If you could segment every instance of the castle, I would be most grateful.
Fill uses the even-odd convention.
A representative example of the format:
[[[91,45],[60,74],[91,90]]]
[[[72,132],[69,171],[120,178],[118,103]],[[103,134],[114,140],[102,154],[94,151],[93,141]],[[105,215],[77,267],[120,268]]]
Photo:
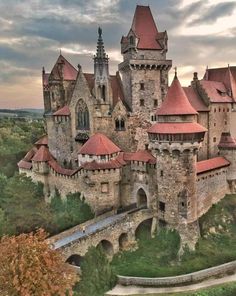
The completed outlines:
[[[121,38],[121,51],[123,58],[115,75],[109,75],[109,58],[105,51],[101,30],[99,27],[96,53],[93,58],[94,66],[94,73],[84,73],[80,64],[77,70],[60,54],[51,72],[42,71],[43,90],[47,135],[37,141],[34,146],[18,164],[20,172],[44,184],[45,195],[49,200],[57,188],[63,197],[70,192],[80,192],[97,216],[110,210],[129,209],[134,207],[152,209],[159,224],[186,230],[184,235],[197,234],[197,219],[228,193],[236,193],[236,129],[234,123],[236,119],[236,67],[207,69],[202,80],[195,71],[190,87],[182,87],[176,74],[169,88],[168,74],[173,62],[167,59],[168,43],[167,31],[159,33],[149,6],[137,6],[131,27],[127,35]]]

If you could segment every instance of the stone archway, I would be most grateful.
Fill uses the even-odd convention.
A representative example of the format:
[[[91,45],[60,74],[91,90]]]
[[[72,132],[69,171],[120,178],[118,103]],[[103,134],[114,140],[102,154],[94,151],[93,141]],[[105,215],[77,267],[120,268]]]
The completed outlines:
[[[110,258],[111,255],[112,257],[114,253],[114,249],[113,246],[111,242],[107,240],[101,240],[97,246],[97,247],[101,246],[105,252]]]
[[[122,233],[119,237],[119,249],[121,250],[125,250],[127,248],[128,244],[128,234],[126,233]]]
[[[80,267],[83,260],[83,257],[79,255],[75,254],[71,255],[66,261],[68,263],[72,265]]]
[[[137,227],[135,231],[135,239],[140,239],[145,238],[143,239],[150,238],[151,236],[152,222],[153,218],[149,218],[149,219],[142,221]]]
[[[144,188],[140,188],[137,192],[137,207],[140,208],[147,208],[147,196],[144,190],[142,189]]]

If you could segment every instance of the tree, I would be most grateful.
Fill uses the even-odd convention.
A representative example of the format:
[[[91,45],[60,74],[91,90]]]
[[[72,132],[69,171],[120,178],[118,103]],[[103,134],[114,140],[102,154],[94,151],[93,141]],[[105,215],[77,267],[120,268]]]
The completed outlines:
[[[111,289],[115,285],[116,279],[108,259],[102,248],[103,247],[90,247],[83,260],[81,264],[81,269],[82,273],[80,281],[75,288],[78,295],[83,296],[103,296],[105,292]]]
[[[24,234],[10,237],[6,236],[1,239],[0,246],[0,295],[23,296],[58,296],[73,295],[72,288],[76,280],[76,276],[71,266],[64,262],[61,255],[58,251],[51,249],[45,239],[47,235],[41,228],[36,233]]]
[[[41,184],[37,184],[33,183],[31,179],[23,175],[16,174],[14,177],[10,178],[5,186],[1,196],[0,197],[0,206],[4,211],[6,217],[8,221],[7,234],[19,234],[25,232],[29,232],[33,231],[41,226],[49,231],[54,228],[54,224],[52,221],[52,217],[51,212],[49,206],[45,203],[43,195],[43,189]]]

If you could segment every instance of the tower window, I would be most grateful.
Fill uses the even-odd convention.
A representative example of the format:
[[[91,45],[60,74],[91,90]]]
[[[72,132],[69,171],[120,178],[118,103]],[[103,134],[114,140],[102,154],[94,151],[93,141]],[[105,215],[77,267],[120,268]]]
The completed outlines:
[[[159,209],[161,212],[165,212],[165,203],[160,201],[159,204]]]
[[[216,142],[216,137],[213,137],[213,142]]]
[[[160,172],[160,176],[163,177],[164,173],[162,169]]]
[[[144,106],[144,99],[140,99],[140,106]]]
[[[115,127],[116,131],[124,131],[125,129],[125,122],[123,118],[119,118],[115,120]]]
[[[145,88],[143,81],[141,84],[140,82],[140,90],[144,90]]]
[[[89,130],[90,126],[89,121],[89,113],[88,108],[85,102],[81,99],[82,100],[79,100],[77,108],[78,119],[77,124],[77,128],[81,130]]]
[[[106,98],[106,90],[105,85],[102,85],[101,90],[101,97],[104,102]]]
[[[154,100],[153,104],[154,102],[154,107],[157,107],[158,105],[158,100],[156,99],[154,99]]]

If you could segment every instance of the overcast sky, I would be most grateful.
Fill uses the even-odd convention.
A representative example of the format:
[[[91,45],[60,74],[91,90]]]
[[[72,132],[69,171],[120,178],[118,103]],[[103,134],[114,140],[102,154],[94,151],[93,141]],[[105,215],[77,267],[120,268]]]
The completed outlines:
[[[169,45],[168,58],[173,60],[173,66],[178,66],[178,75],[183,85],[188,85],[192,77],[192,73],[196,70],[201,78],[207,65],[211,67],[216,67],[229,65],[236,65],[236,0],[223,1],[219,0],[144,0],[140,1],[132,0],[0,0],[0,108],[15,108],[26,107],[39,108],[43,107],[41,80],[41,70],[44,65],[46,71],[50,71],[58,56],[61,47],[64,56],[75,66],[80,63],[84,71],[93,72],[93,62],[92,57],[96,49],[97,33],[98,24],[102,27],[105,47],[110,59],[110,72],[115,73],[117,65],[122,59],[120,52],[120,37],[128,33],[132,20],[136,4],[145,5],[150,5],[155,20],[159,31],[167,30],[169,38]]]

